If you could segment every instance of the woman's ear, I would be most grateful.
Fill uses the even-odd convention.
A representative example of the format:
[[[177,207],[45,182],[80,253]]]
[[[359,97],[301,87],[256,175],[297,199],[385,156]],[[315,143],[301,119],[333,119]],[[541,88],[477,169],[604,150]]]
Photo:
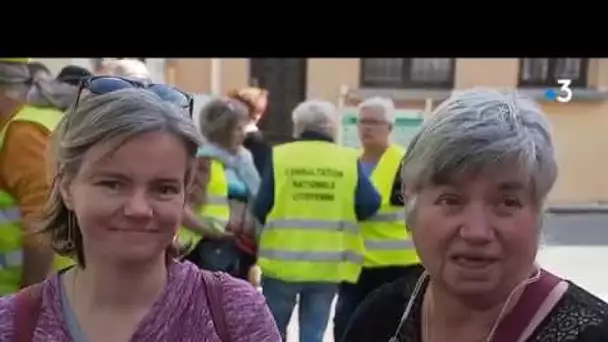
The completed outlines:
[[[71,183],[69,179],[62,173],[60,173],[57,180],[58,182],[59,191],[65,205],[69,210],[73,210],[73,197],[71,191],[71,186],[70,188]]]

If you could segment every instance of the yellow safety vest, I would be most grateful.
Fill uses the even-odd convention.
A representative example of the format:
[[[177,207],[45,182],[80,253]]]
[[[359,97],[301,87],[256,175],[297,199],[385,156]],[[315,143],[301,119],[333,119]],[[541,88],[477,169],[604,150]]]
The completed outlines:
[[[22,270],[22,240],[21,215],[18,203],[12,195],[6,191],[0,189],[0,296],[16,292],[19,288]],[[0,133],[0,151],[4,144],[5,134],[8,127],[12,122],[19,121],[25,121],[39,124],[45,127],[50,131],[54,129],[63,115],[60,111],[54,109],[40,108],[25,106],[20,112],[7,122]],[[63,257],[56,255],[54,263],[54,269],[61,269],[71,265],[75,262],[69,258]]]
[[[224,231],[228,223],[230,216],[230,208],[228,198],[228,183],[223,164],[219,161],[212,159],[210,167],[210,178],[207,187],[207,198],[204,205],[195,209],[197,215],[208,223],[212,225],[210,228],[221,231]],[[190,252],[196,245],[204,236],[198,232],[185,227],[181,227],[178,233],[178,240],[181,245],[188,246]]]
[[[391,205],[390,200],[394,179],[402,159],[405,154],[405,150],[397,145],[391,145],[383,154],[371,176],[371,180],[381,196],[381,206],[377,213],[371,218],[360,223],[361,230],[365,241],[365,258],[364,267],[406,266],[420,262],[411,239],[405,227],[405,211],[403,207]]]
[[[296,282],[356,282],[362,269],[364,248],[362,237],[358,228],[354,206],[354,198],[357,182],[357,155],[335,144],[322,141],[298,141],[277,146],[273,150],[274,184],[274,205],[268,217],[260,239],[258,263],[264,275],[285,281]]]

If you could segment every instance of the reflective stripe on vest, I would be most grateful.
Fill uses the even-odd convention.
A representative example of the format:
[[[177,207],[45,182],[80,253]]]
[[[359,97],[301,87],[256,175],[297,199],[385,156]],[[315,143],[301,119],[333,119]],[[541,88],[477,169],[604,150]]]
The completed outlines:
[[[361,272],[364,248],[354,209],[354,194],[357,182],[357,155],[332,143],[321,141],[299,141],[278,146],[273,149],[273,160],[275,192],[273,209],[269,214],[260,238],[259,255],[258,263],[266,276],[290,282],[356,282]]]
[[[353,263],[363,263],[363,255],[350,251],[337,252],[319,251],[312,252],[310,251],[296,251],[274,250],[265,249],[259,252],[260,257],[272,259],[279,259],[288,261],[307,262],[340,262],[345,261]]]
[[[18,207],[18,203],[12,195],[5,191],[0,190],[0,296],[16,292],[19,288],[21,278],[22,256],[22,237],[21,216]],[[11,123],[17,121],[26,122],[30,122],[41,125],[52,131],[58,123],[63,115],[59,110],[26,106],[8,122],[4,126],[0,132],[0,151],[4,144],[6,131]],[[56,269],[63,267],[67,264],[74,263],[69,259],[56,256],[54,265]]]
[[[228,197],[228,181],[225,174],[225,170],[223,164],[216,160],[211,160],[209,181],[207,185],[207,197],[203,206],[194,210],[201,220],[215,230],[224,231],[228,223],[230,216],[230,209]],[[178,233],[178,240],[181,246],[187,246],[191,252],[196,245],[204,236],[196,231],[181,226]]]
[[[9,223],[19,222],[21,217],[20,213],[20,209],[17,207],[10,207],[0,211],[0,225],[6,224]]]
[[[353,222],[343,221],[309,220],[274,220],[266,224],[264,228],[265,230],[280,229],[312,229],[319,230],[336,231],[338,232],[343,231],[355,234],[360,234],[360,230],[356,223]]]
[[[383,154],[371,176],[371,180],[381,196],[382,200],[380,208],[377,214],[360,224],[365,243],[365,258],[364,267],[404,266],[419,262],[414,245],[410,238],[405,226],[405,208],[392,206],[390,200],[394,180],[405,152],[402,148],[396,145],[391,145]]]
[[[0,270],[8,269],[8,268],[21,266],[23,262],[23,254],[21,250],[17,250],[15,251],[8,252],[1,254],[0,255]]]

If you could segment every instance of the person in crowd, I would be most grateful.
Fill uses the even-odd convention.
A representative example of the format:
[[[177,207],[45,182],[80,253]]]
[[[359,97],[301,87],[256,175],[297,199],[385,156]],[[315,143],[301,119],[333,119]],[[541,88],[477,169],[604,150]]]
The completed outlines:
[[[32,87],[45,87],[46,79],[32,78],[28,64],[29,59],[0,59],[0,228],[2,232],[0,236],[0,296],[16,292],[21,288],[43,281],[52,268],[54,258],[53,252],[45,238],[32,234],[36,229],[36,222],[46,201],[50,185],[47,170],[46,155],[51,133],[61,118],[63,114],[55,109],[37,108],[27,104],[27,96]],[[66,266],[67,260],[56,258],[55,267],[60,268]]]
[[[30,73],[31,77],[35,79],[41,79],[50,80],[53,78],[53,74],[49,68],[43,63],[39,61],[30,61],[27,65],[28,68]]]
[[[105,72],[111,75],[121,77],[125,77],[137,79],[139,80],[150,81],[150,74],[148,69],[145,63],[138,59],[121,58],[123,59],[115,59],[108,62],[105,66]]]
[[[56,78],[56,81],[76,87],[79,87],[84,79],[91,77],[94,74],[85,68],[75,65],[68,65],[61,69],[59,73]]]
[[[271,152],[271,146],[265,140],[258,127],[258,123],[262,118],[267,109],[268,103],[268,90],[253,87],[239,89],[229,92],[228,96],[245,104],[248,110],[248,117],[249,121],[245,127],[245,138],[242,145],[249,150],[252,154],[256,168],[259,174],[262,174],[263,168],[267,165],[269,156]]]
[[[382,200],[381,208],[375,216],[359,225],[365,241],[365,256],[364,267],[356,284],[347,283],[341,284],[334,319],[334,338],[339,341],[345,330],[351,315],[368,294],[383,284],[390,283],[415,270],[408,266],[420,263],[408,233],[403,227],[404,222],[403,199],[401,195],[401,184],[400,169],[405,150],[398,145],[391,143],[390,135],[395,121],[395,108],[391,99],[375,97],[363,101],[358,107],[358,127],[361,144],[360,161],[364,174],[369,177],[381,196]]]
[[[410,274],[373,292],[356,310],[342,340],[350,342],[403,341],[441,342],[446,341],[564,341],[593,342],[608,341],[608,304],[571,282],[550,273],[535,262],[540,240],[544,205],[557,177],[557,167],[553,140],[548,119],[537,104],[516,93],[478,88],[457,93],[438,107],[409,144],[402,170],[403,191],[408,226],[424,269],[417,275]]]
[[[271,146],[265,139],[262,132],[258,129],[258,123],[266,112],[268,104],[268,91],[257,87],[246,87],[248,88],[236,89],[229,92],[228,97],[241,102],[248,108],[248,122],[245,128],[245,137],[243,141],[243,146],[251,152],[255,166],[259,174],[261,175],[271,153]],[[250,268],[249,281],[257,287],[261,286],[261,270],[257,265]]]
[[[33,106],[44,108],[55,108],[60,111],[64,112],[72,105],[76,98],[80,83],[84,79],[93,75],[87,69],[73,65],[68,65],[61,70],[56,78],[52,80],[41,80],[35,83],[28,95],[28,103]]]
[[[258,263],[262,270],[263,291],[283,339],[299,294],[299,329],[301,342],[321,342],[326,329],[332,303],[340,282],[355,283],[360,275],[364,254],[363,240],[357,222],[372,217],[380,206],[380,196],[362,170],[356,155],[352,150],[335,144],[338,116],[336,107],[327,101],[309,100],[297,105],[292,114],[296,141],[274,147],[264,174],[254,209],[255,217],[264,225],[261,233]]]
[[[182,342],[204,340],[208,341],[279,342],[280,338],[275,324],[261,294],[245,282],[223,275],[202,271],[190,263],[175,261],[174,240],[181,221],[198,148],[201,140],[194,124],[184,112],[190,102],[187,94],[180,92],[172,95],[173,102],[164,101],[161,96],[178,90],[161,85],[150,87],[132,80],[113,77],[102,78],[87,81],[78,101],[63,118],[54,134],[52,172],[53,186],[45,212],[42,232],[52,236],[54,250],[77,260],[76,266],[63,271],[42,283],[10,296],[0,298],[0,341],[7,341],[171,341]]]
[[[204,268],[223,270],[243,279],[249,279],[249,272],[256,260],[256,252],[254,236],[254,223],[249,208],[258,191],[260,184],[260,177],[256,169],[250,152],[242,146],[244,138],[244,128],[248,121],[248,109],[240,102],[232,99],[214,98],[202,108],[199,117],[199,126],[208,143],[197,152],[199,158],[210,162],[210,176],[208,190],[209,203],[198,214],[198,220],[194,219],[186,223],[182,233],[182,238],[190,237],[189,245],[193,246],[199,244],[185,258]],[[204,225],[218,232],[235,236],[233,241],[217,241],[217,239],[203,239],[203,234],[196,233],[196,229],[203,229]]]

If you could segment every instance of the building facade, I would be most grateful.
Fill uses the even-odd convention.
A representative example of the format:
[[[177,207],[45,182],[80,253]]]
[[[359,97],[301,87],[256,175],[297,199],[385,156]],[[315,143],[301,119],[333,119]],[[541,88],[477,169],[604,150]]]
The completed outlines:
[[[197,59],[146,59],[156,80],[169,83],[196,94],[213,92],[224,93],[233,88],[256,84],[270,90],[270,110],[261,125],[273,141],[289,141],[291,134],[290,112],[296,104],[306,98],[319,98],[351,105],[366,97],[377,95],[391,97],[399,107],[430,110],[456,90],[479,86],[507,89],[517,88],[538,100],[549,116],[554,128],[560,171],[558,182],[550,197],[552,204],[581,204],[608,203],[608,140],[608,59],[565,58],[561,59],[453,59],[447,58],[425,59],[405,59],[387,58],[361,59],[357,58],[337,59],[312,58],[308,59],[248,59],[244,58],[218,59],[201,58]],[[546,99],[545,93],[549,89],[559,89],[558,79],[570,79],[573,92],[568,104]],[[72,59],[72,63],[86,66],[86,59]]]
[[[271,130],[284,130],[273,135],[285,137],[290,134],[289,113],[295,103],[304,98],[321,98],[337,102],[346,91],[345,103],[355,103],[365,97],[375,95],[390,96],[401,107],[427,109],[430,103],[432,108],[449,96],[454,89],[463,89],[476,86],[483,86],[507,89],[517,88],[537,99],[548,114],[554,128],[560,171],[558,182],[550,197],[550,202],[554,204],[587,204],[608,202],[608,80],[608,59],[364,59],[330,59],[315,58],[306,60],[264,59],[223,59],[220,74],[220,91],[255,84],[270,88],[270,93],[275,95],[281,112],[270,116],[276,124],[269,124]],[[212,83],[211,59],[178,59],[167,62],[165,79],[191,92],[210,92]],[[570,102],[563,103],[546,99],[545,92],[550,88],[559,89],[558,79],[572,79],[573,96]],[[293,75],[284,75],[287,69]]]

